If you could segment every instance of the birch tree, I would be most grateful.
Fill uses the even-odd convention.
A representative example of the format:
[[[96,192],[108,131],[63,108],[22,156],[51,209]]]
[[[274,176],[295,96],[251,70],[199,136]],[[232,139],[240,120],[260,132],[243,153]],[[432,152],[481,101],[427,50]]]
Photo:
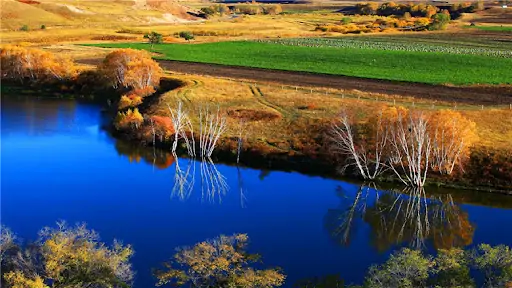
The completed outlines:
[[[427,117],[421,112],[414,112],[398,111],[396,122],[390,125],[390,156],[389,167],[394,171],[396,175],[404,184],[412,186],[420,187],[424,186],[427,176],[432,146],[428,126],[429,122]]]
[[[354,119],[350,117],[346,110],[342,110],[337,120],[332,127],[332,137],[335,151],[347,156],[348,163],[342,169],[343,172],[348,166],[355,166],[359,174],[365,179],[374,179],[384,171],[385,167],[385,156],[384,152],[388,143],[389,130],[385,122],[382,111],[376,116],[372,118],[366,126],[368,134],[366,138],[360,136],[364,133],[360,133],[354,123]]]

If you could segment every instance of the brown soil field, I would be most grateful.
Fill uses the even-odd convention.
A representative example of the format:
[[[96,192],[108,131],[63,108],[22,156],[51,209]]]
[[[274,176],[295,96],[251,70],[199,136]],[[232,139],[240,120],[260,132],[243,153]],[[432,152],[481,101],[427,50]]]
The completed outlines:
[[[382,80],[320,74],[263,69],[189,62],[158,60],[159,64],[166,70],[180,73],[213,76],[234,79],[240,79],[276,83],[284,85],[330,88],[348,90],[359,90],[367,92],[403,96],[408,96],[437,101],[482,105],[504,105],[512,103],[512,85],[488,86],[467,86],[461,87],[455,86],[433,85]],[[100,59],[85,59],[77,61],[82,64],[97,65]]]

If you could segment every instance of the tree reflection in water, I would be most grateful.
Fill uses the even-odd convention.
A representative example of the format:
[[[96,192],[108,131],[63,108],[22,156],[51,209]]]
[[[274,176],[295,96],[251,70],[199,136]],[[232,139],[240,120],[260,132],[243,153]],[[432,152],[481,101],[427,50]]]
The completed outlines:
[[[173,188],[171,194],[171,198],[177,198],[183,201],[188,199],[190,196],[192,194],[195,182],[195,163],[193,160],[187,159],[187,164],[185,169],[181,169],[179,158],[176,158],[175,165],[174,183]]]
[[[223,199],[227,194],[230,188],[227,182],[227,178],[218,170],[216,165],[210,157],[202,158],[200,162],[195,159],[180,158],[167,151],[133,145],[123,141],[117,141],[115,145],[117,151],[119,155],[127,156],[130,162],[140,163],[143,160],[154,167],[161,169],[166,169],[174,164],[174,183],[171,192],[171,198],[183,201],[188,200],[195,189],[197,172],[199,173],[200,181],[201,201],[212,203],[222,203]],[[241,169],[237,165],[238,191],[240,195],[240,205],[244,209],[247,201],[246,196],[246,190]]]
[[[407,188],[401,191],[379,191],[373,184],[360,186],[353,199],[349,198],[345,190],[339,186],[338,193],[344,202],[349,204],[342,203],[338,209],[329,210],[325,218],[325,224],[331,235],[336,241],[344,245],[349,245],[351,237],[359,224],[364,221],[371,227],[372,244],[380,251],[385,251],[396,245],[406,243],[413,248],[418,249],[425,247],[428,240],[437,249],[448,249],[454,247],[463,247],[472,243],[474,228],[468,218],[468,213],[462,210],[453,200],[451,194],[439,195],[428,195],[423,188]]]
[[[116,141],[115,148],[118,154],[123,156],[127,156],[130,163],[140,163],[141,160],[143,160],[150,165],[159,169],[166,169],[170,167],[175,161],[175,157],[170,153],[166,151],[157,149],[152,149],[131,144],[127,142],[123,141]]]

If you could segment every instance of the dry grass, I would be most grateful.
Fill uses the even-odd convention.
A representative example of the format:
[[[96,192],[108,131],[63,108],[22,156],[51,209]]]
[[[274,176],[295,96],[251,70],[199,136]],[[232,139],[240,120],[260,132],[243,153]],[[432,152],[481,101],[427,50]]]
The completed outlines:
[[[51,1],[47,0],[38,5],[29,5],[10,0],[2,5],[2,25],[3,29],[0,35],[3,43],[10,43],[27,42],[48,44],[78,42],[88,42],[101,39],[116,41],[115,37],[126,37],[124,41],[143,41],[143,35],[148,32],[155,31],[164,35],[167,42],[184,42],[172,35],[178,32],[187,30],[197,35],[195,42],[204,42],[269,38],[282,37],[337,36],[343,34],[334,32],[324,32],[314,31],[317,25],[333,25],[340,22],[343,14],[330,12],[277,15],[246,15],[233,18],[229,16],[214,18],[210,20],[182,21],[164,18],[172,14],[180,18],[187,18],[184,7],[176,5],[169,8],[162,7],[141,9],[126,4],[127,1],[85,1],[78,5],[76,1],[66,0]],[[352,18],[354,23],[369,23],[382,16],[357,16]],[[29,25],[30,32],[17,31],[23,25]],[[78,13],[69,10],[68,5],[86,12]],[[47,26],[46,30],[39,29],[42,24]]]
[[[32,30],[39,29],[42,24],[54,28],[61,27],[76,28],[77,30],[90,27],[103,28],[117,28],[123,25],[131,26],[144,24],[149,25],[167,23],[179,23],[194,19],[195,18],[186,13],[188,9],[172,1],[166,0],[157,5],[144,5],[146,6],[135,5],[135,1],[88,1],[60,0],[39,0],[40,4],[27,4],[12,0],[2,0],[2,15],[1,22],[3,30],[15,30],[19,29],[21,25],[28,25]]]

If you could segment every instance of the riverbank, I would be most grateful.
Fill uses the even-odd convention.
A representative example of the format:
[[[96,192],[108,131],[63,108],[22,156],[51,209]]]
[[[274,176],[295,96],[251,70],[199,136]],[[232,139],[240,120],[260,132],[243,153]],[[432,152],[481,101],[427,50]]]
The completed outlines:
[[[175,109],[180,101],[188,112],[194,125],[198,126],[197,108],[209,105],[215,107],[226,113],[227,129],[220,139],[213,155],[216,161],[236,163],[239,138],[242,131],[242,144],[240,158],[240,164],[255,168],[275,169],[335,177],[339,177],[344,160],[331,151],[326,133],[342,107],[354,112],[362,122],[385,105],[390,105],[398,99],[400,106],[425,110],[450,108],[450,104],[402,97],[397,98],[379,94],[366,93],[357,91],[344,91],[328,89],[324,91],[312,91],[276,86],[266,83],[245,82],[191,75],[174,75],[165,78],[162,82],[171,81],[182,83],[176,89],[148,97],[139,107],[139,111],[147,118],[155,115],[166,117],[170,116],[169,107]],[[511,132],[507,119],[512,119],[512,112],[505,108],[494,107],[483,110],[471,105],[459,106],[457,110],[477,124],[478,141],[472,148],[469,160],[463,167],[465,173],[455,172],[453,176],[430,175],[428,185],[450,187],[502,193],[509,193],[512,179],[512,151],[507,148],[511,140],[505,136]],[[116,136],[143,145],[154,145],[147,123],[142,129],[126,131],[114,131]],[[172,139],[161,141],[156,139],[155,144],[160,148],[171,150]],[[389,175],[379,178],[379,182],[396,182],[395,178]],[[504,122],[495,122],[496,116]],[[345,176],[352,176],[351,170]],[[180,148],[185,152],[185,147]]]

